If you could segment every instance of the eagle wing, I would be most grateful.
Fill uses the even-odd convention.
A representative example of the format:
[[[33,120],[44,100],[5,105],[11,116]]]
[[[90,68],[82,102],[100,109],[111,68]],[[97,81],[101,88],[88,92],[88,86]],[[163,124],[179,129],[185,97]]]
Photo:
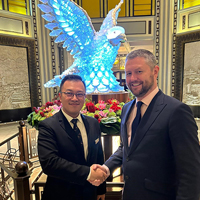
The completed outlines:
[[[45,27],[51,30],[49,36],[58,36],[55,40],[56,43],[60,43],[63,42],[63,48],[67,47],[67,51],[71,51],[71,55],[75,58],[81,56],[82,53],[88,50],[88,52],[90,47],[96,33],[92,24],[91,20],[86,11],[79,6],[72,0],[39,0],[43,3],[38,5],[41,11],[45,13],[41,16],[48,22]]]
[[[123,0],[121,0],[119,4],[117,5],[116,6],[116,7],[109,11],[100,28],[100,32],[103,32],[117,25],[117,21],[118,15],[120,11],[120,8],[123,3]]]

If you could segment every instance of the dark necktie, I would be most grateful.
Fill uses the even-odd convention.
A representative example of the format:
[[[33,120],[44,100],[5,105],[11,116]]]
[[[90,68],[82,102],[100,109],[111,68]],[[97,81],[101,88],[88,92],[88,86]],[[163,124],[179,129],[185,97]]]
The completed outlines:
[[[74,125],[73,129],[75,133],[76,133],[78,138],[81,145],[82,147],[83,145],[83,143],[81,134],[80,130],[77,125],[77,123],[78,119],[72,119],[71,121]]]
[[[143,103],[144,102],[138,101],[137,104],[137,111],[136,116],[132,124],[132,128],[131,143],[133,139],[137,128],[140,122],[141,118],[141,107]]]

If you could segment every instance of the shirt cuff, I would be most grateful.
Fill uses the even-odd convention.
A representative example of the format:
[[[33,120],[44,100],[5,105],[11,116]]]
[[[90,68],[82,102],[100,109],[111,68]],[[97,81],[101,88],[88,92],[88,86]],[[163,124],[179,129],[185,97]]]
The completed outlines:
[[[90,171],[88,175],[87,180],[89,180],[91,175],[91,168]]]

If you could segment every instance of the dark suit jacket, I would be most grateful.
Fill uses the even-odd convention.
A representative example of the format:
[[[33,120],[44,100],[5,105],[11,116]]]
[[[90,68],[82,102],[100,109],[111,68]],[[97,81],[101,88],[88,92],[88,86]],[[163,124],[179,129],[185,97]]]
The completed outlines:
[[[197,127],[191,111],[189,107],[181,102],[173,98],[166,95],[165,96],[160,90],[153,99],[147,109],[139,125],[129,151],[127,144],[127,136],[126,123],[135,100],[126,104],[123,108],[121,119],[121,136],[122,144],[118,149],[105,163],[111,171],[122,164],[123,166],[124,179],[125,183],[123,195],[123,200],[199,200],[200,184],[200,153],[199,144],[197,136]]]
[[[95,163],[102,164],[104,163],[104,159],[101,142],[100,127],[98,121],[94,118],[81,115],[86,129],[88,140],[88,156],[86,161],[84,157],[84,152],[76,135],[71,127],[69,123],[61,111],[51,117],[46,119],[39,124],[38,149],[38,153],[40,162],[44,173],[48,175],[47,180],[44,191],[42,200],[65,200],[63,199],[72,200],[96,200],[96,194],[105,194],[106,190],[105,182],[98,187],[93,186],[86,180],[90,170],[90,166]]]

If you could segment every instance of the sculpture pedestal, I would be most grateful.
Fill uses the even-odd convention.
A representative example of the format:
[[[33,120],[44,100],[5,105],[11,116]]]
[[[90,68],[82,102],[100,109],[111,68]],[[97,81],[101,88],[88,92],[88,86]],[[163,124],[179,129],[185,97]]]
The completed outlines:
[[[109,99],[116,99],[120,102],[127,102],[128,100],[128,96],[129,96],[128,92],[118,92],[114,93],[104,93],[94,94],[90,94],[86,95],[87,100],[88,99],[91,99],[95,104],[99,102],[99,100],[107,101]]]

